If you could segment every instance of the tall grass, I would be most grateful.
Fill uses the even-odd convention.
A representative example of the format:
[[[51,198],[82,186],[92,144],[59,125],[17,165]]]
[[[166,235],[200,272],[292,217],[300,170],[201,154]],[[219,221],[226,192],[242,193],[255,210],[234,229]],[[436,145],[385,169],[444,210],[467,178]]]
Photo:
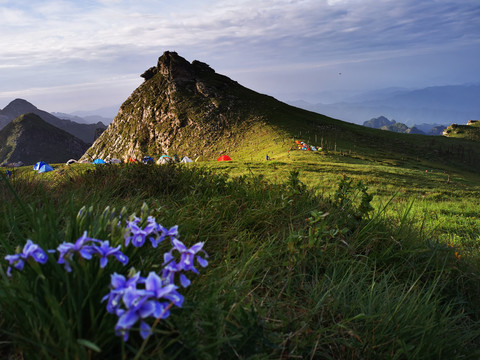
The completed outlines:
[[[471,247],[466,255],[461,245],[440,242],[431,231],[423,231],[412,208],[404,207],[393,222],[388,210],[393,203],[374,211],[368,207],[372,200],[365,185],[346,179],[334,189],[335,196],[322,196],[302,183],[302,172],[292,172],[282,181],[272,182],[258,176],[229,177],[217,171],[194,167],[123,165],[98,167],[85,172],[81,167],[72,167],[56,178],[34,178],[18,176],[10,183],[2,179],[0,233],[2,257],[29,238],[47,248],[53,248],[63,241],[70,241],[86,230],[99,237],[109,237],[105,208],[126,214],[140,213],[143,202],[148,205],[149,213],[166,227],[178,224],[182,240],[189,245],[203,240],[211,262],[184,292],[185,302],[182,309],[175,309],[167,320],[161,321],[142,353],[142,358],[216,359],[339,358],[368,359],[391,358],[446,358],[450,359],[479,358],[480,318],[479,256]],[[41,354],[42,358],[114,359],[134,357],[142,344],[137,334],[125,343],[113,333],[114,320],[92,294],[106,294],[108,285],[92,262],[74,270],[74,278],[69,278],[59,266],[42,267],[42,274],[19,272],[12,278],[3,277],[0,295],[1,351],[6,355]],[[135,268],[154,268],[162,262],[155,251],[143,251],[136,254]],[[89,214],[81,221],[76,216],[84,205]],[[110,271],[121,271],[121,265],[112,262]]]

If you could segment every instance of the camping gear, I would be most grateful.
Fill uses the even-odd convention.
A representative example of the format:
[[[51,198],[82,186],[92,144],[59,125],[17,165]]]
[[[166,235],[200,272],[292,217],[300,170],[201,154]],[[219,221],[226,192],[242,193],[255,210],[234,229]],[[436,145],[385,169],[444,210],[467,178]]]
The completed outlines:
[[[172,163],[174,162],[172,158],[170,156],[166,155],[162,155],[157,161],[156,163],[159,164],[163,164]]]
[[[120,164],[121,162],[122,161],[116,158],[113,158],[109,160],[109,163],[114,164]]]
[[[6,173],[7,177],[11,177],[12,176],[12,172],[10,170],[6,170]]]
[[[50,165],[45,163],[45,164],[41,166],[38,170],[38,173],[42,173],[49,172],[55,170]]]
[[[106,162],[104,160],[100,159],[95,159],[93,162],[93,164],[106,164]]]
[[[71,159],[67,161],[66,164],[66,165],[70,165],[74,163],[77,163],[77,160],[73,159]]]
[[[48,164],[42,161],[41,161],[39,162],[38,162],[34,165],[33,170],[37,171],[44,165],[48,165]]]
[[[223,155],[221,156],[216,160],[219,161],[232,161],[232,159],[227,155]]]
[[[154,163],[154,159],[152,158],[153,157],[145,156],[142,161],[142,163],[147,164],[152,164]]]
[[[185,157],[184,156],[180,162],[183,163],[192,163],[193,161],[193,160],[189,158],[186,156]]]

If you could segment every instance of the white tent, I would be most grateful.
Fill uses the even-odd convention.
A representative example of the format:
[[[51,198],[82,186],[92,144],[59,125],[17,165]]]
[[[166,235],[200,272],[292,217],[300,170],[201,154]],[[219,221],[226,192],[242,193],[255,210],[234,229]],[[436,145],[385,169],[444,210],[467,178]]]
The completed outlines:
[[[181,163],[192,163],[193,161],[193,160],[189,158],[186,156],[182,158]]]
[[[70,165],[74,163],[77,163],[77,160],[73,159],[71,159],[67,161],[66,164],[66,165]]]
[[[122,163],[122,161],[116,158],[113,158],[108,161],[108,162],[112,164],[118,164]]]
[[[157,161],[156,164],[162,164],[173,163],[173,159],[170,157],[166,155],[162,155]]]

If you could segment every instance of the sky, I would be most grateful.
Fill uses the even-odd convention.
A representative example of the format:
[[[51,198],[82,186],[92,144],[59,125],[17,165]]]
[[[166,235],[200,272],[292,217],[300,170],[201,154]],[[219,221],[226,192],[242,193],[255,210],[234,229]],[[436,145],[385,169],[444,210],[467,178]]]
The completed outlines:
[[[256,91],[274,96],[283,101],[305,100],[314,103],[339,101],[359,92],[394,87],[417,89],[432,86],[480,83],[480,0],[167,0],[0,0],[0,109],[16,98],[24,98],[45,111],[71,112],[120,105],[143,80],[139,75],[155,64],[164,51],[175,51],[189,61],[199,60],[208,64],[219,73],[223,74]]]

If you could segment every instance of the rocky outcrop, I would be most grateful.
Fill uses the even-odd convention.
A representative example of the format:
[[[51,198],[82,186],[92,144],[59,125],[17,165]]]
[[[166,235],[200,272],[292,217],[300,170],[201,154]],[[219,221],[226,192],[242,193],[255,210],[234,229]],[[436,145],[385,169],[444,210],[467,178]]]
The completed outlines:
[[[85,151],[89,147],[86,143],[70,134],[46,122],[36,114],[30,113],[21,115],[12,121],[4,128],[0,132],[0,163],[9,163],[22,161],[26,165],[33,164],[41,160],[52,163],[64,162],[72,158],[78,159]]]
[[[476,120],[469,120],[467,125],[452,124],[443,131],[443,136],[450,137],[459,138],[476,141],[480,141],[480,121]]]
[[[167,51],[158,60],[157,65],[148,69],[141,75],[145,80],[122,105],[117,115],[107,129],[84,155],[83,160],[114,157],[121,158],[152,156],[159,156],[163,154],[175,154],[192,157],[226,151],[234,145],[234,136],[239,136],[252,122],[262,120],[261,101],[272,101],[271,97],[259,94],[216,72],[208,65],[199,61],[189,62],[174,52]]]

